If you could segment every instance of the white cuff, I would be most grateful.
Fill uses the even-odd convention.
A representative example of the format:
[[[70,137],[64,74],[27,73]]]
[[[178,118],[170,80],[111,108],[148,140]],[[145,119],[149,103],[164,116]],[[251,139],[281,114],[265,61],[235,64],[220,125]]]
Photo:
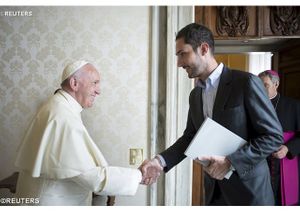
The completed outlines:
[[[156,158],[160,161],[160,165],[161,164],[163,168],[167,166],[165,161],[163,157],[162,156],[158,154],[157,156],[156,154]]]

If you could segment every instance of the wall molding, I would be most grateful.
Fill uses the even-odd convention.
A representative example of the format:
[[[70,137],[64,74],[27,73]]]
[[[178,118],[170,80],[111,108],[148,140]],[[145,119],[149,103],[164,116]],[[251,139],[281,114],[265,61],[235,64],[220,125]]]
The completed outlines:
[[[167,8],[168,17],[167,24],[167,86],[166,109],[166,148],[172,145],[182,134],[185,128],[186,124],[188,109],[189,105],[188,101],[190,92],[193,86],[193,81],[189,79],[184,71],[177,68],[177,62],[175,54],[176,53],[175,44],[176,46],[175,35],[181,28],[190,23],[194,22],[194,7],[190,6],[171,6]],[[192,189],[191,190],[192,180],[192,160],[186,159],[183,161],[166,174],[165,179],[165,205],[191,205]]]

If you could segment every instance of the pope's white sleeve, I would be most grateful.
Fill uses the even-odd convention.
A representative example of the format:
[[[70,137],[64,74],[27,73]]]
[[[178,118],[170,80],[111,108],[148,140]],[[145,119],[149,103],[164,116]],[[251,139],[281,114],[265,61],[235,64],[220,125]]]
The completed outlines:
[[[73,181],[86,189],[91,191],[96,192],[102,189],[104,185],[106,176],[106,172],[104,167],[96,167],[94,168],[89,170],[75,177],[71,178],[72,180]]]
[[[140,171],[138,169],[115,167],[110,166],[105,168],[106,172],[106,178],[105,183],[102,189],[98,192],[95,194],[102,195],[133,195],[135,194],[142,179],[142,175]]]
[[[141,181],[142,177],[141,172],[137,169],[106,166],[108,167],[96,167],[71,179],[83,187],[94,192],[99,195],[133,195],[136,193],[138,186]]]

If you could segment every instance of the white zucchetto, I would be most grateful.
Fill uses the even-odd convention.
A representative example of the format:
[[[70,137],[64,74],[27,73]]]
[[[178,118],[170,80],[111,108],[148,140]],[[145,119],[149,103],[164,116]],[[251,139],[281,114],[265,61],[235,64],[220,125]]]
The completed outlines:
[[[61,82],[63,82],[65,80],[77,71],[82,67],[90,62],[86,61],[87,60],[79,60],[74,62],[73,62],[67,65],[63,71]]]

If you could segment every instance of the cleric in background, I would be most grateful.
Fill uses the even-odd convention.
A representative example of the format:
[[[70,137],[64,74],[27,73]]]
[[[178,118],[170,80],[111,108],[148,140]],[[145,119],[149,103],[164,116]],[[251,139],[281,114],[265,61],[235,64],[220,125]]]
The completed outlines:
[[[273,190],[274,190],[276,205],[299,205],[299,165],[300,143],[300,102],[294,99],[283,96],[279,93],[277,91],[279,84],[279,76],[277,72],[272,70],[267,70],[259,74],[259,76],[263,82],[269,97],[275,109],[284,132],[284,144],[280,147],[278,151],[273,153],[268,159],[271,173]]]

